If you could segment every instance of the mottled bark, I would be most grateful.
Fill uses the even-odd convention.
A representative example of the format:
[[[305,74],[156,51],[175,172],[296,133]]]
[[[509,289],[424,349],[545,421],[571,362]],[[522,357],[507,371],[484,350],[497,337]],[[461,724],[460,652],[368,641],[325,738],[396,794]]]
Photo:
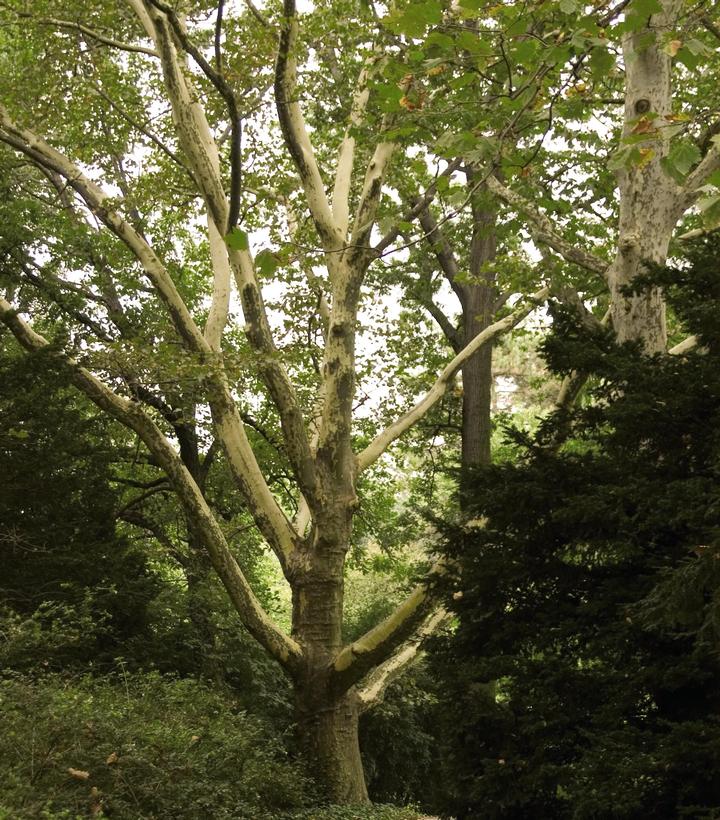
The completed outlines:
[[[342,626],[344,587],[343,568],[349,541],[350,517],[335,498],[329,505],[325,517],[325,531],[334,530],[339,540],[320,535],[305,549],[298,552],[290,569],[293,594],[292,635],[303,650],[303,664],[298,674],[294,676],[295,714],[299,742],[331,801],[339,804],[368,802],[368,797],[360,753],[358,735],[359,702],[354,689],[339,689],[333,686],[332,661],[342,648]]]
[[[668,154],[668,141],[660,137],[662,127],[671,124],[667,117],[672,114],[672,94],[671,83],[672,59],[662,47],[662,33],[671,31],[680,6],[678,0],[665,0],[662,12],[649,18],[647,27],[624,38],[623,49],[625,68],[625,112],[624,137],[638,132],[639,124],[648,122],[648,141],[635,146],[645,151],[642,162],[630,165],[617,173],[620,201],[618,249],[615,258],[608,271],[608,281],[612,297],[612,322],[620,342],[639,341],[648,353],[665,351],[667,339],[664,302],[660,290],[656,288],[637,294],[629,294],[624,291],[645,270],[645,261],[661,264],[665,262],[672,233],[680,214],[678,207],[680,188],[662,167],[661,160]],[[655,41],[648,44],[648,35],[656,37]]]
[[[300,742],[307,758],[314,762],[318,779],[325,785],[330,801],[339,804],[356,804],[369,802],[358,740],[359,698],[354,688],[340,696],[333,696],[327,689],[324,680],[309,676],[295,686],[296,716]]]

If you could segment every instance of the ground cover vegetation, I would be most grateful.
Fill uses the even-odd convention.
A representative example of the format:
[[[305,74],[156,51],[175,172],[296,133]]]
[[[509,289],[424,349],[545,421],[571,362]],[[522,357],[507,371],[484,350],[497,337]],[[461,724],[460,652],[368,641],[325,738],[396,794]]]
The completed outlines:
[[[190,772],[213,769],[220,812],[295,811],[319,801],[358,806],[373,799],[443,806],[438,727],[442,725],[437,676],[417,661],[430,637],[453,622],[441,595],[448,562],[436,553],[441,539],[426,513],[475,517],[476,471],[520,450],[501,441],[491,415],[498,376],[511,376],[520,387],[514,408],[533,424],[556,404],[566,421],[597,365],[591,354],[602,333],[635,345],[637,363],[689,362],[702,334],[667,309],[660,282],[639,286],[650,269],[690,257],[689,239],[712,230],[720,214],[716,10],[703,0],[510,3],[428,0],[388,4],[327,0],[313,4],[75,0],[25,3],[0,3],[0,300],[3,428],[0,454],[10,490],[2,496],[3,667],[7,672],[6,705],[64,689],[91,715],[93,698],[150,727],[140,756],[159,779],[131,783],[102,768],[80,769],[45,736],[46,765],[29,764],[38,794],[12,786],[24,812],[147,812],[147,817],[210,799]],[[572,317],[588,330],[587,355],[560,367],[561,382],[536,367],[538,342],[556,321],[545,306],[556,303],[563,328]],[[202,701],[228,715],[212,724],[213,743],[181,746]],[[174,739],[135,703],[145,690],[180,714]],[[156,753],[165,743],[184,784],[174,797]],[[228,785],[230,745],[233,731],[248,763],[240,780]],[[261,766],[277,771],[277,790],[264,793],[253,778]],[[90,764],[87,734],[64,745]],[[131,743],[120,718],[106,726],[118,745]],[[482,683],[500,704],[504,675]],[[524,347],[512,332],[524,322]],[[244,737],[259,739],[246,755]]]

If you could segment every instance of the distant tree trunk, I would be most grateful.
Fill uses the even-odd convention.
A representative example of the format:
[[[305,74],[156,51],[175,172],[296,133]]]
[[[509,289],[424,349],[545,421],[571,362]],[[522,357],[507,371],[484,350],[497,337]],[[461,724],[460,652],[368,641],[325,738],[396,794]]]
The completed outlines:
[[[200,677],[220,685],[224,684],[225,676],[216,654],[217,637],[215,627],[209,614],[208,595],[210,581],[213,571],[204,543],[203,534],[197,531],[190,516],[186,516],[188,547],[187,563],[185,567],[188,615],[193,633],[195,661]],[[196,429],[196,406],[185,407],[183,419],[174,424],[182,460],[203,495],[206,489],[208,465],[202,463]]]
[[[188,563],[186,568],[187,596],[188,614],[193,633],[195,663],[201,678],[217,685],[223,685],[225,681],[224,671],[217,656],[217,638],[215,626],[209,614],[212,610],[208,603],[208,594],[213,572],[202,542],[193,531],[192,525],[188,524]]]
[[[463,343],[467,344],[492,323],[497,297],[495,271],[485,269],[496,257],[495,210],[473,200],[473,233],[470,250],[470,270],[471,282],[463,287],[462,303],[463,315]],[[492,362],[493,346],[490,344],[483,346],[462,368],[463,389],[461,463],[463,474],[470,468],[489,464],[491,459],[491,436]]]
[[[489,464],[491,455],[491,433],[492,359],[493,349],[491,344],[482,347],[464,366],[462,371],[463,387],[461,462],[463,468]],[[483,285],[467,286],[468,292],[463,307],[464,338],[466,345],[491,323],[495,297],[494,288]]]

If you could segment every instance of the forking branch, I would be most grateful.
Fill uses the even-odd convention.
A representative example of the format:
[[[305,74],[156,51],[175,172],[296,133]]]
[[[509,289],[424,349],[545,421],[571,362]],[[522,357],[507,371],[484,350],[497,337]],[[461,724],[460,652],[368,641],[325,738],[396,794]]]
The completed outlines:
[[[118,395],[103,382],[67,355],[55,352],[53,353],[68,371],[73,383],[99,407],[138,435],[166,473],[189,519],[195,523],[203,534],[205,544],[214,567],[248,630],[279,662],[290,670],[294,669],[300,661],[301,651],[299,646],[276,626],[262,608],[229,548],[222,532],[199,489],[175,449],[148,415],[139,405]],[[40,351],[50,346],[46,339],[32,330],[5,299],[0,298],[0,318],[13,334],[21,346],[29,351]]]
[[[213,360],[212,348],[194,321],[164,265],[144,238],[116,211],[110,207],[111,198],[63,155],[34,133],[14,123],[4,108],[0,105],[0,139],[63,178],[77,191],[88,207],[113,234],[133,253],[165,306],[175,329],[192,355],[206,361]],[[207,368],[205,382],[208,389],[208,400],[236,482],[247,501],[260,530],[284,563],[295,546],[295,532],[269,489],[252,450],[220,364],[216,359],[214,366]]]
[[[526,300],[505,317],[492,324],[472,339],[445,367],[428,393],[406,413],[374,438],[370,444],[357,455],[357,468],[359,473],[377,461],[393,442],[412,427],[442,398],[465,361],[484,345],[492,341],[517,325],[549,296],[549,288],[542,288]]]

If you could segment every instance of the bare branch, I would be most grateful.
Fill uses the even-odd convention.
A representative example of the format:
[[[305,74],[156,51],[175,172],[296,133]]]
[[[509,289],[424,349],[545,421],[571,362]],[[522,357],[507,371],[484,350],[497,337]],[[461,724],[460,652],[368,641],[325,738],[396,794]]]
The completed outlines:
[[[455,254],[446,237],[439,227],[429,207],[425,206],[418,217],[427,241],[436,257],[443,273],[448,282],[462,303],[465,297],[463,286],[457,280],[459,270]],[[414,203],[415,207],[420,202],[419,198]]]
[[[337,691],[344,691],[359,681],[371,670],[390,656],[399,645],[410,637],[435,606],[434,595],[434,586],[438,576],[442,574],[444,567],[439,561],[431,571],[426,582],[417,586],[409,596],[384,620],[351,644],[345,646],[336,656],[332,664],[333,686]]]
[[[485,180],[489,190],[519,212],[525,215],[535,227],[530,229],[535,240],[549,246],[569,262],[576,264],[586,269],[605,276],[609,263],[599,257],[580,248],[563,238],[555,229],[550,220],[523,197],[505,186],[495,176],[491,175]]]
[[[372,68],[381,55],[380,50],[376,47],[360,72],[357,81],[348,124],[339,150],[332,201],[332,211],[336,222],[345,238],[349,225],[349,201],[355,155],[355,149],[356,141],[353,132],[362,121],[369,97],[369,90],[368,81]],[[324,52],[330,54],[333,59],[336,55],[331,47],[326,47]],[[337,63],[331,59],[331,73],[337,67]]]
[[[699,341],[697,336],[693,335],[688,337],[673,347],[669,349],[668,353],[671,355],[682,355],[691,350],[697,348]]]
[[[268,19],[262,14],[254,3],[250,0],[244,0],[245,4],[248,8],[253,16],[263,27],[268,28],[272,28],[272,25]]]
[[[295,53],[298,33],[298,24],[295,0],[284,0],[284,19],[281,29],[275,75],[275,98],[282,132],[288,149],[298,171],[312,217],[325,249],[331,252],[338,252],[344,241],[344,235],[334,218],[325,192],[325,188],[308,134],[297,96],[297,73]]]
[[[484,345],[491,342],[517,325],[540,303],[546,299],[549,293],[549,288],[544,288],[531,296],[520,306],[507,316],[487,327],[476,336],[460,351],[444,369],[431,389],[420,402],[377,436],[357,457],[357,468],[359,472],[365,469],[376,461],[393,442],[418,422],[443,396],[466,360]]]
[[[436,633],[448,621],[450,616],[443,608],[439,608],[430,615],[411,638],[399,647],[397,651],[384,662],[367,675],[358,691],[358,695],[360,704],[359,708],[362,713],[380,704],[389,685],[405,672],[407,668],[421,656],[424,642]]]
[[[241,164],[242,118],[235,93],[223,75],[219,65],[216,71],[189,38],[184,26],[173,8],[160,0],[147,0],[150,4],[163,13],[169,22],[176,37],[185,52],[192,57],[221,96],[227,107],[231,125],[231,141],[230,156],[231,174],[229,204],[226,224],[218,223],[227,233],[236,226],[239,217],[242,170]],[[216,54],[221,53],[217,43],[219,35],[216,30]],[[218,27],[221,23],[222,4],[218,13]],[[160,33],[160,27],[155,17],[156,29]]]
[[[713,143],[701,161],[693,171],[687,176],[681,190],[679,205],[679,211],[678,218],[690,207],[694,204],[701,194],[698,189],[702,187],[710,176],[720,168],[720,147]]]
[[[368,245],[382,193],[382,186],[396,143],[384,141],[378,144],[368,165],[358,207],[354,220],[349,252],[351,258],[356,255],[364,256],[370,259],[374,258],[375,252]]]
[[[455,353],[459,353],[462,349],[463,337],[447,316],[433,300],[430,296],[426,297],[417,297],[419,302],[428,312],[440,328],[447,341]]]

